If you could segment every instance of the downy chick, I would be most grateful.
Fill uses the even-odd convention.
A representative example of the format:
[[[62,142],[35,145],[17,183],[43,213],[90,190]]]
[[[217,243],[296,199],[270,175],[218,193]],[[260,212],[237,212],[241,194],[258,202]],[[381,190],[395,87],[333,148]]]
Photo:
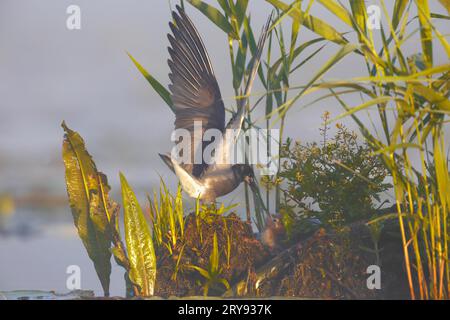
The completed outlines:
[[[264,245],[269,248],[269,250],[273,252],[276,251],[280,251],[282,248],[282,244],[286,237],[286,231],[280,214],[273,215],[269,215],[266,220],[266,226],[264,230],[261,235],[261,240]]]

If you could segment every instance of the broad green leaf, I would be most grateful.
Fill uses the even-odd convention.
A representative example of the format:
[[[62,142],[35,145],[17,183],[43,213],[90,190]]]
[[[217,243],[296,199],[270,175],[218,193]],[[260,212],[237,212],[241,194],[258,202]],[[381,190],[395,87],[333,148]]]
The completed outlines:
[[[65,174],[67,190],[75,226],[89,256],[93,262],[96,271],[104,291],[105,296],[109,296],[109,290],[111,267],[110,254],[111,234],[109,228],[109,220],[108,213],[112,208],[114,204],[108,197],[109,188],[107,185],[106,176],[97,171],[96,165],[85,147],[85,143],[80,135],[66,126],[64,121],[62,125],[65,132],[62,151],[62,155],[65,167]]]
[[[218,10],[214,7],[200,0],[188,0],[189,3],[200,11],[211,21],[218,27],[223,30],[226,34],[230,36],[237,41],[239,39],[238,30],[235,30],[226,17]]]
[[[305,15],[303,11],[295,7],[291,10],[290,6],[283,2],[278,0],[265,0],[277,8],[284,12],[290,9],[289,15],[294,19],[299,19],[304,26],[314,32],[320,35],[328,40],[336,43],[342,45],[347,43],[347,40],[335,29],[330,25],[323,21],[311,15]]]
[[[130,268],[129,276],[132,282],[140,287],[140,294],[144,296],[153,296],[156,277],[156,257],[152,237],[148,225],[141,208],[134,193],[123,174],[121,172],[120,176],[124,214],[125,238],[129,258]]]
[[[128,53],[128,55],[142,75],[145,77],[152,87],[155,90],[171,109],[174,112],[174,108],[170,92],[162,85],[152,76],[149,73],[146,69],[142,67],[139,63],[132,55]]]

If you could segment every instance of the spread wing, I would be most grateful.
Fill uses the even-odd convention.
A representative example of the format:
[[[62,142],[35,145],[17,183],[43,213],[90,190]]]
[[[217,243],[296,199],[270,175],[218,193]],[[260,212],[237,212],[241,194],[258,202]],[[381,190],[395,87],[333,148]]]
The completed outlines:
[[[230,157],[232,153],[231,150],[235,144],[239,136],[246,113],[246,107],[253,85],[253,83],[257,74],[260,64],[261,57],[265,42],[267,38],[272,19],[272,13],[263,28],[258,43],[257,49],[252,59],[250,72],[244,91],[244,95],[238,102],[237,111],[227,124],[226,129],[230,129],[234,132],[232,136],[224,135],[223,139],[217,148],[215,167],[226,166],[230,165],[231,161]]]
[[[168,62],[171,72],[169,76],[172,83],[168,86],[171,92],[176,116],[175,129],[187,129],[191,135],[191,142],[190,163],[180,163],[184,169],[195,177],[199,177],[207,166],[200,157],[201,162],[193,165],[196,153],[202,153],[207,144],[201,142],[204,130],[214,128],[223,131],[225,123],[225,111],[218,84],[213,71],[208,55],[197,30],[182,8],[177,5],[177,12],[172,12],[174,23],[169,23],[172,33],[167,36],[171,45],[168,49],[170,56]],[[201,125],[197,139],[194,135],[194,124]]]

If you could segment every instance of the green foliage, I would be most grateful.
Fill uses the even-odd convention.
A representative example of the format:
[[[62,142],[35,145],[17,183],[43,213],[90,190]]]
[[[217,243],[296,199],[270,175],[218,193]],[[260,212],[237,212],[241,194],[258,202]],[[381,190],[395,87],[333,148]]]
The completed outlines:
[[[125,279],[127,290],[127,296],[144,294],[140,290],[141,284],[137,282],[135,267],[128,258],[127,252],[121,238],[119,224],[119,205],[109,197],[110,188],[106,176],[97,170],[95,163],[86,149],[84,142],[80,135],[66,126],[63,121],[62,127],[66,133],[63,144],[63,158],[66,171],[66,178],[67,192],[76,228],[89,256],[92,261],[103,288],[105,296],[109,296],[109,279],[111,272],[111,252],[117,264],[125,269]],[[126,206],[125,211],[128,224],[130,223],[130,201],[134,201],[131,189],[128,189],[128,196],[125,202]],[[133,255],[136,250],[133,246],[133,241],[127,241],[127,249],[131,251]],[[133,282],[129,279],[132,273]]]
[[[139,286],[141,295],[146,296],[153,296],[156,278],[156,260],[155,251],[152,238],[147,222],[135,195],[123,174],[120,174],[124,212],[125,239],[128,251],[130,268],[129,275],[131,281]]]
[[[159,197],[155,191],[152,200],[149,196],[148,198],[150,206],[150,215],[152,226],[155,245],[159,246],[163,246],[167,248],[170,254],[172,254],[178,242],[184,238],[185,219],[181,185],[179,185],[175,196],[170,193],[162,179],[160,180]]]
[[[200,0],[187,0],[191,5],[195,7],[205,15],[212,22],[221,29],[233,39],[239,39],[238,33],[236,29],[220,11],[214,7]],[[231,9],[229,6],[229,3],[221,2],[224,4],[224,9],[225,7],[229,13]],[[235,8],[234,4],[232,8]]]
[[[450,294],[450,277],[448,224],[450,207],[448,185],[448,161],[445,157],[444,130],[450,110],[448,78],[450,67],[448,63],[435,67],[433,57],[434,47],[440,45],[449,60],[450,56],[450,46],[444,35],[434,25],[432,19],[446,19],[442,15],[430,12],[428,0],[395,0],[393,13],[390,17],[384,0],[379,2],[386,21],[380,30],[368,30],[364,24],[367,8],[363,1],[350,1],[351,13],[345,3],[319,0],[320,4],[353,30],[357,37],[358,49],[353,51],[367,66],[368,76],[351,79],[310,84],[311,88],[301,93],[306,95],[324,87],[332,92],[314,101],[333,96],[346,111],[341,116],[351,116],[374,153],[380,155],[387,170],[392,174],[407,275],[409,283],[411,298],[432,299],[448,298]],[[381,137],[375,127],[371,128],[362,121],[359,114],[375,105],[383,131]],[[296,9],[291,11],[289,6],[278,1],[267,0],[294,19],[303,20]],[[360,93],[364,102],[354,107],[347,105],[344,99],[346,94]],[[420,41],[419,54],[407,55],[404,45],[409,41]],[[382,44],[378,49],[374,39],[374,32],[380,32]],[[412,149],[419,154],[420,161],[415,163],[411,158]],[[449,1],[440,1],[444,8],[449,9]],[[327,39],[333,41],[319,31],[310,29]],[[412,16],[411,9],[417,9],[417,16]],[[433,170],[436,163],[441,169]]]
[[[80,135],[66,126],[64,121],[62,124],[65,133],[62,150],[62,155],[65,167],[65,174],[67,190],[75,226],[91,260],[93,261],[95,269],[99,278],[104,291],[105,296],[109,296],[109,290],[111,267],[111,254],[109,250],[111,242],[111,235],[109,225],[110,217],[110,213],[115,210],[116,204],[110,199],[108,194],[110,189],[107,182],[106,176],[98,171],[92,158],[86,149],[84,142]]]
[[[340,124],[337,125],[337,134],[333,137],[329,137],[328,113],[324,114],[324,124],[320,131],[322,143],[308,143],[303,145],[298,142],[293,143],[289,138],[282,149],[281,157],[282,161],[282,169],[280,175],[284,182],[284,190],[286,202],[285,207],[294,204],[298,207],[302,208],[308,217],[317,217],[324,225],[339,226],[355,221],[369,218],[374,212],[374,200],[379,200],[379,194],[391,186],[384,182],[388,173],[379,156],[372,156],[371,148],[366,144],[358,144],[357,135]],[[313,209],[316,204],[319,210]]]
[[[143,67],[142,67],[139,63],[132,55],[128,53],[128,55],[137,68],[146,79],[152,87],[165,102],[172,111],[174,111],[173,103],[171,97],[170,92],[160,83]]]
[[[217,238],[217,234],[214,232],[213,241],[213,246],[209,261],[208,268],[204,269],[200,267],[192,265],[188,266],[188,267],[197,271],[207,280],[204,286],[204,295],[207,296],[210,289],[218,284],[222,284],[228,290],[230,289],[230,285],[226,279],[220,277],[222,270],[219,263],[220,255]]]

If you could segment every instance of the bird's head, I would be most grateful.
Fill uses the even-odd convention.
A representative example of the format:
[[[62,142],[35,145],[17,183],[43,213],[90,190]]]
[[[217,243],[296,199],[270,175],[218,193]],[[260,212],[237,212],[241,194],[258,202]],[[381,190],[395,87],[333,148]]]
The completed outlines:
[[[235,174],[239,180],[239,183],[243,181],[249,185],[254,197],[255,197],[256,201],[258,201],[261,207],[266,211],[267,211],[267,209],[261,196],[255,175],[254,171],[252,166],[245,164],[237,164],[232,166],[232,168]]]
[[[252,174],[253,172],[252,167],[246,164],[236,164],[232,166],[232,168],[236,176],[242,181],[246,181],[246,177],[250,177]]]
[[[255,177],[253,169],[250,165],[244,164],[237,164],[232,167],[237,177],[242,181],[246,182],[253,190],[256,185],[255,182]]]

